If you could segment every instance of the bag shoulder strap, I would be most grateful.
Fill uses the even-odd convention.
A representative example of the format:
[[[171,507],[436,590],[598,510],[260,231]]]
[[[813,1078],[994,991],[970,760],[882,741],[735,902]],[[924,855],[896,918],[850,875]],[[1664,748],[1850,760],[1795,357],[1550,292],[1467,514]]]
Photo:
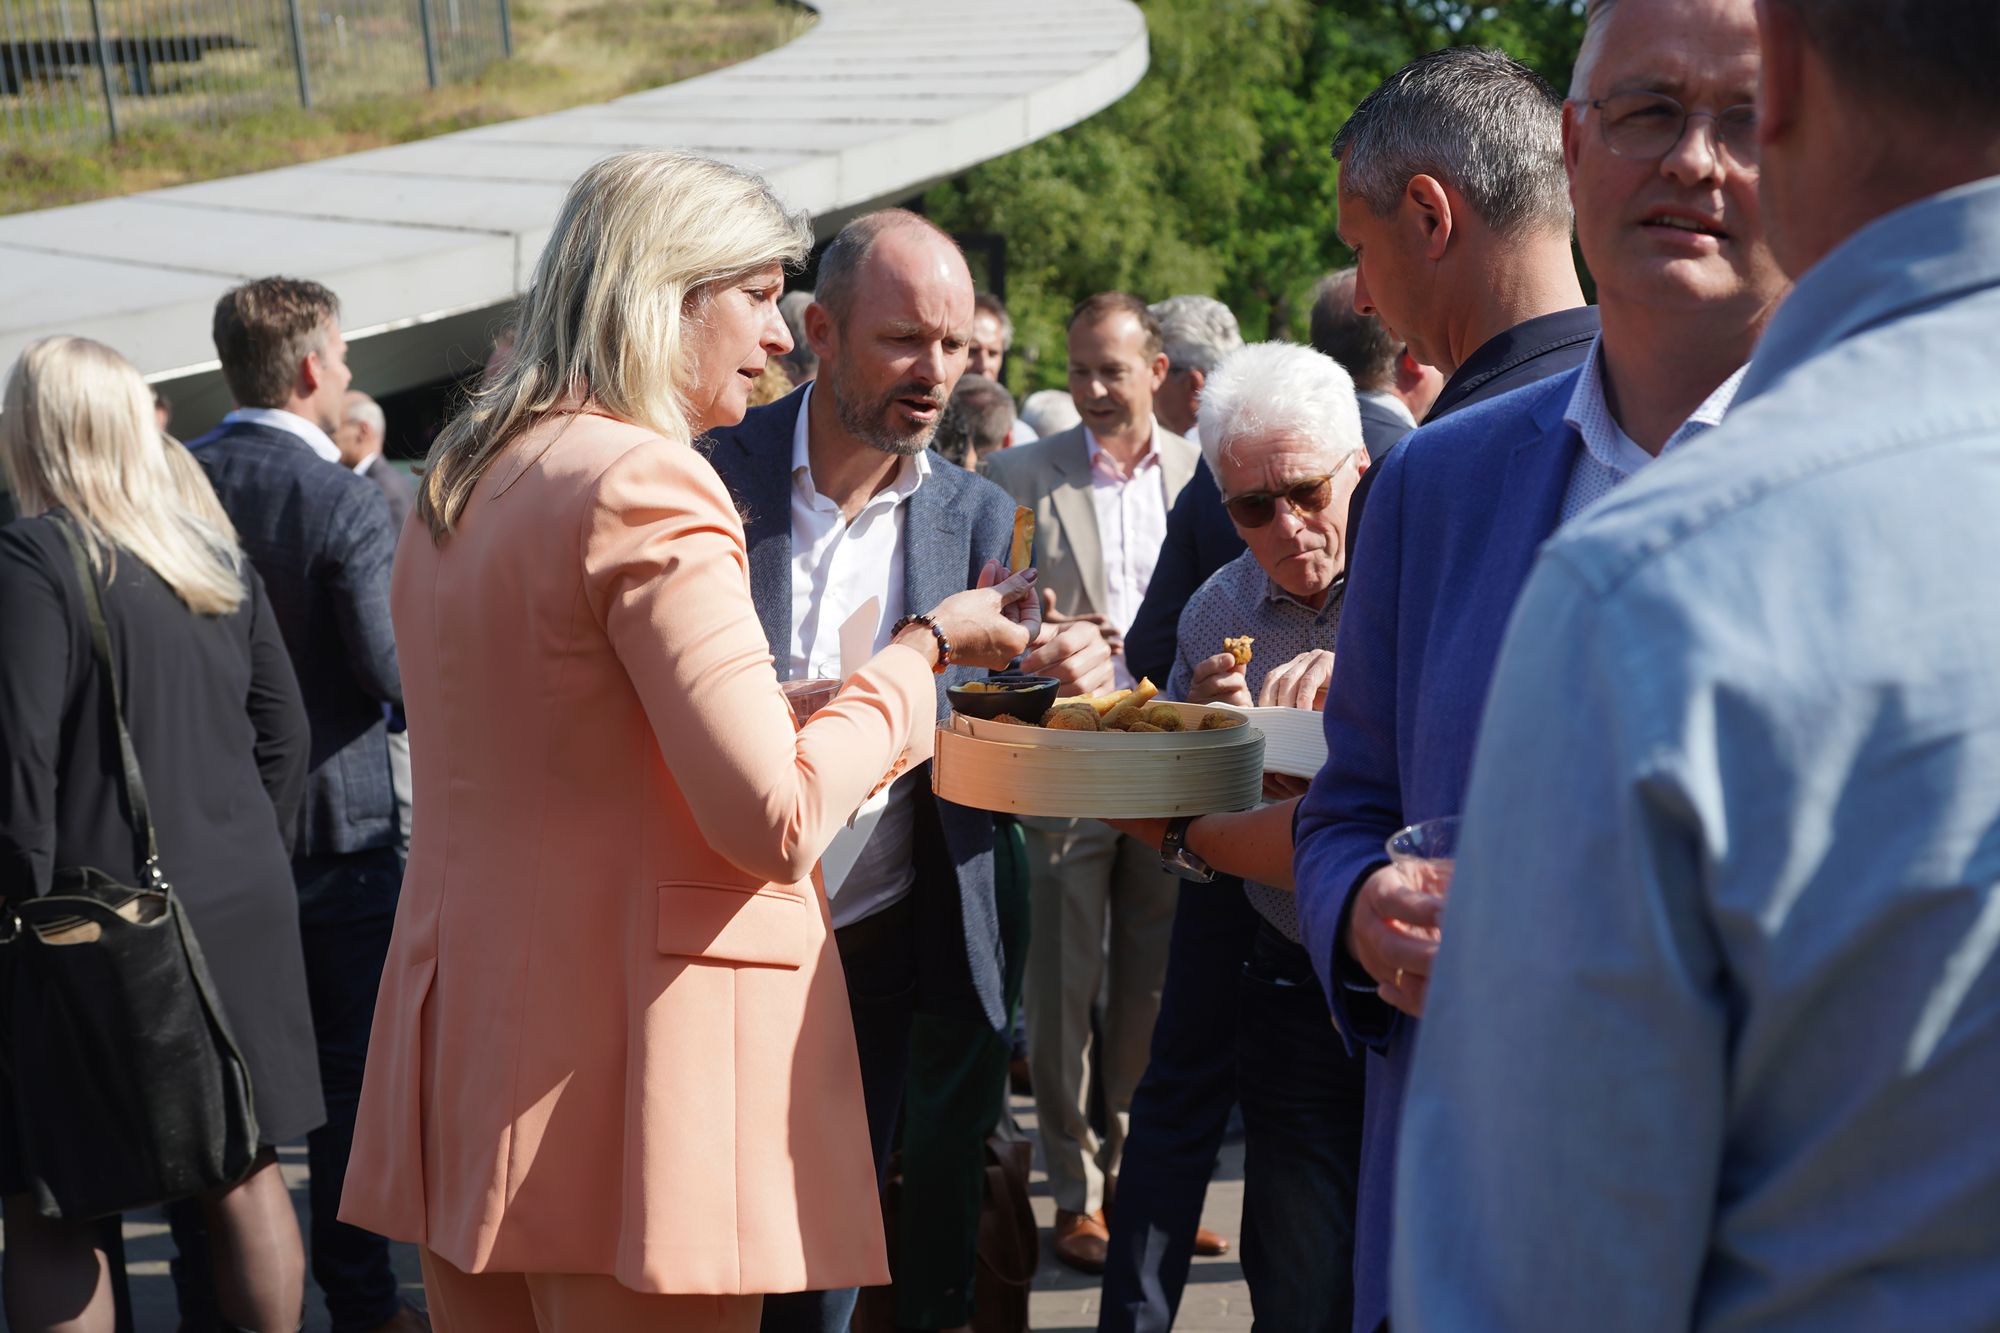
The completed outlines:
[[[122,694],[112,655],[109,632],[95,578],[82,543],[67,516],[61,516],[55,523],[68,547],[85,600],[94,653],[108,687],[121,755],[124,786],[136,828],[143,834],[146,846],[145,887],[171,891],[159,866],[157,842],[144,780],[123,712]]]

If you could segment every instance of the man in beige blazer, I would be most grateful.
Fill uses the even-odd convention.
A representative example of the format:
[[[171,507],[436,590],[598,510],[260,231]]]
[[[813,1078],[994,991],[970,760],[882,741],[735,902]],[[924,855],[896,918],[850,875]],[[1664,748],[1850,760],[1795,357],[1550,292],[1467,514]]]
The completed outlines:
[[[1115,1178],[1132,1095],[1144,1069],[1164,976],[1176,895],[1155,851],[1094,821],[1023,819],[1031,871],[1031,934],[1024,991],[1030,1066],[1047,1169],[1058,1210],[1055,1243],[1057,1257],[1086,1272],[1102,1272],[1108,1239],[1103,1213],[1107,1182]],[[1077,306],[1068,328],[1069,386],[1083,421],[1072,429],[995,454],[982,465],[986,475],[1035,512],[1038,580],[1060,617],[1100,617],[1108,633],[1121,636],[1138,610],[1164,539],[1167,513],[1199,463],[1197,447],[1157,425],[1152,404],[1168,370],[1160,325],[1142,301],[1124,293],[1101,293]],[[1093,1005],[1109,980],[1096,1070],[1103,1079],[1107,1132],[1101,1142],[1088,1123]],[[1121,656],[1119,685],[1130,685]]]

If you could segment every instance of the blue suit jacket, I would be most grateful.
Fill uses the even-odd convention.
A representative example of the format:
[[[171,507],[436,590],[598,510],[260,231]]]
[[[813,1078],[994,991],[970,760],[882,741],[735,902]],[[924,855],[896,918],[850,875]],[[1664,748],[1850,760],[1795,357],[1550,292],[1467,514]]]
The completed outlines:
[[[919,798],[915,853],[919,879],[914,895],[919,942],[918,1007],[926,1012],[982,1019],[999,1031],[1008,1023],[1002,996],[1003,950],[994,898],[994,825],[992,815],[938,800],[930,793],[926,768]],[[790,519],[793,434],[803,399],[803,390],[749,412],[742,424],[710,433],[710,460],[745,514],[752,592],[781,679],[789,675],[791,654],[792,554]],[[909,498],[904,519],[906,609],[923,611],[973,585],[988,558],[1006,561],[1011,543],[1014,503],[1001,489],[933,453],[930,475]],[[954,669],[937,678],[938,715],[944,717],[946,686],[972,676],[967,669]]]
[[[342,854],[395,844],[397,817],[388,759],[385,706],[401,707],[402,696],[390,612],[390,573],[397,538],[383,495],[373,482],[317,455],[297,435],[259,424],[238,421],[190,443],[263,582],[300,686],[311,728],[310,764],[296,855]]]
[[[1344,1037],[1380,1052],[1368,1069],[1356,1257],[1356,1329],[1374,1330],[1387,1312],[1395,1134],[1414,1031],[1377,1000],[1347,983],[1368,981],[1341,959],[1339,931],[1349,900],[1367,874],[1386,862],[1385,839],[1408,823],[1460,812],[1487,690],[1510,613],[1542,543],[1553,532],[1581,440],[1562,418],[1581,371],[1572,371],[1461,410],[1406,437],[1380,465],[1350,579],[1336,649],[1339,661],[1325,710],[1329,757],[1298,810],[1295,861],[1304,938]]]

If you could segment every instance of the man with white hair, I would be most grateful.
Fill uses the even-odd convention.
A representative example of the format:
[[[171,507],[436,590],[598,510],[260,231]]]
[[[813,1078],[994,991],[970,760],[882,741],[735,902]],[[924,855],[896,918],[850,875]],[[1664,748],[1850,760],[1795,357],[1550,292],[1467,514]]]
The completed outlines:
[[[1257,1324],[1294,1333],[1345,1333],[1352,1317],[1352,1255],[1363,1102],[1363,1063],[1343,1049],[1303,944],[1290,888],[1232,880],[1218,883],[1185,853],[1165,862],[1180,877],[1183,907],[1205,896],[1231,903],[1234,916],[1189,912],[1204,928],[1192,937],[1177,928],[1147,1070],[1135,1096],[1098,1333],[1170,1327],[1186,1280],[1193,1230],[1233,1105],[1242,1104],[1246,1143],[1241,1254]],[[1209,376],[1200,412],[1203,455],[1246,550],[1211,576],[1185,605],[1168,695],[1188,702],[1267,703],[1312,705],[1313,664],[1332,657],[1345,591],[1345,532],[1349,499],[1367,459],[1351,377],[1333,360],[1301,346],[1265,342],[1236,350]],[[1121,826],[1152,847],[1184,848],[1189,819]],[[1232,1021],[1218,1040],[1211,1031],[1208,975],[1230,973]],[[1272,796],[1295,796],[1305,785],[1293,779],[1269,779]],[[1247,664],[1224,648],[1226,638],[1252,638]]]
[[[357,390],[348,390],[343,399],[342,420],[332,437],[339,451],[341,465],[375,483],[388,505],[395,530],[399,533],[415,501],[414,488],[408,477],[385,459],[383,452],[386,435],[386,417],[380,405],[370,396]]]
[[[1554,531],[1657,457],[1683,447],[1721,419],[1759,334],[1787,285],[1763,236],[1753,118],[1760,63],[1751,0],[1625,0],[1593,8],[1571,100],[1553,104],[1538,90],[1532,133],[1559,141],[1579,244],[1598,286],[1603,328],[1576,369],[1433,420],[1404,439],[1377,469],[1356,552],[1326,719],[1329,758],[1297,812],[1295,868],[1306,939],[1344,1037],[1371,1048],[1357,1258],[1357,1329],[1372,1333],[1386,1312],[1401,1097],[1440,937],[1441,900],[1388,861],[1383,843],[1403,825],[1461,813],[1473,746],[1502,634],[1537,551]],[[1355,117],[1393,146],[1410,136],[1401,74],[1358,107]],[[1343,234],[1372,235],[1388,223],[1347,179],[1361,147],[1350,150],[1341,185]],[[1405,256],[1363,246],[1363,290],[1375,263],[1393,275]],[[1489,52],[1462,67],[1481,79],[1512,64]],[[1456,1108],[1472,1124],[1481,1116],[1477,1100]],[[1391,326],[1415,337],[1384,304]]]
[[[1155,417],[1168,429],[1199,445],[1198,410],[1205,381],[1228,354],[1244,345],[1236,317],[1222,301],[1202,295],[1179,295],[1154,303],[1150,308],[1162,328],[1169,368],[1168,375],[1154,401]]]

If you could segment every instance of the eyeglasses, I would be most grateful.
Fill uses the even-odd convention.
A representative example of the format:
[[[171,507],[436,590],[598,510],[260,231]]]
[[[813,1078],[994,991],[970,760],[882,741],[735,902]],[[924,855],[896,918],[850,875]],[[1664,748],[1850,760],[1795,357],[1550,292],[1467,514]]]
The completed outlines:
[[[1688,111],[1678,100],[1660,93],[1632,92],[1589,101],[1587,105],[1599,113],[1602,138],[1607,148],[1615,155],[1629,159],[1651,161],[1663,158],[1682,142],[1689,121],[1697,117],[1709,118],[1713,142],[1738,165],[1753,166],[1758,162],[1757,111],[1753,104],[1741,104],[1724,108],[1721,112]]]
[[[1271,523],[1276,516],[1278,502],[1283,499],[1296,514],[1302,517],[1319,513],[1331,502],[1333,491],[1333,478],[1331,474],[1300,481],[1280,492],[1253,492],[1224,500],[1224,507],[1238,526],[1248,529],[1260,528]]]

